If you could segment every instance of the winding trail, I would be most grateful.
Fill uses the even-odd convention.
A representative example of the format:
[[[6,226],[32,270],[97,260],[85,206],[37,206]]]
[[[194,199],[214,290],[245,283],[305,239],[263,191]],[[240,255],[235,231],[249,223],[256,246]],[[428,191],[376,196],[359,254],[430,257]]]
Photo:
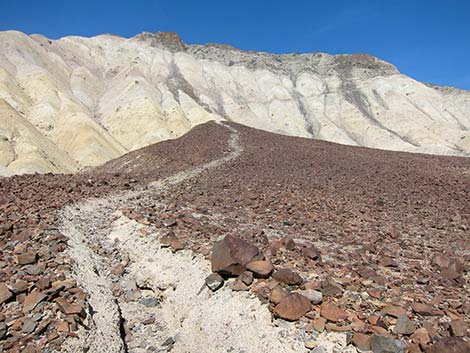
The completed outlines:
[[[208,261],[186,249],[173,254],[169,249],[163,249],[155,236],[146,236],[159,231],[129,219],[116,210],[138,204],[148,197],[167,191],[174,185],[238,158],[243,151],[238,131],[228,125],[220,123],[231,131],[229,143],[231,151],[225,156],[198,167],[191,168],[150,184],[147,190],[121,193],[101,198],[90,199],[64,208],[61,215],[61,230],[69,239],[69,254],[74,263],[75,276],[78,282],[89,294],[89,329],[80,331],[79,338],[68,339],[64,348],[66,352],[134,353],[155,352],[261,352],[302,352],[305,335],[293,325],[274,326],[269,311],[253,298],[252,294],[235,292],[225,287],[215,293],[210,293],[204,286],[204,278],[211,272]],[[125,274],[116,276],[111,270],[117,265],[127,266]],[[124,295],[116,297],[113,293],[118,283],[125,291]],[[138,290],[141,296],[133,297]]]

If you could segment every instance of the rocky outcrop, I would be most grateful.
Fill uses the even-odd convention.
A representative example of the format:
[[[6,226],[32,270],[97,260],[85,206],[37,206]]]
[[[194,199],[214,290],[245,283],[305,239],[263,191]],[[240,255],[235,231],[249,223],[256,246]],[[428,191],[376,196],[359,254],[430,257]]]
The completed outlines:
[[[279,55],[240,50],[230,46],[217,44],[187,45],[174,33],[143,33],[129,39],[111,35],[102,35],[90,38],[70,37],[52,40],[40,35],[28,36],[17,31],[0,32],[0,122],[0,165],[15,173],[48,172],[72,172],[85,167],[99,165],[124,153],[159,141],[178,137],[195,126],[209,120],[230,120],[272,132],[382,149],[452,155],[470,155],[470,92],[421,83],[402,74],[392,65],[369,55],[362,54],[333,56],[324,53]]]

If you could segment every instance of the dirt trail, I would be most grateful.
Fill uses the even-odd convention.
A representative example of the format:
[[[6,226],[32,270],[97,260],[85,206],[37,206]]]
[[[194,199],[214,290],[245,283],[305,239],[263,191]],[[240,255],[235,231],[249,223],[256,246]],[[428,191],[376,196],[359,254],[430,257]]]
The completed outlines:
[[[77,281],[89,294],[90,313],[88,325],[90,329],[80,331],[80,338],[67,340],[64,350],[68,352],[161,352],[165,351],[180,352],[303,352],[304,334],[293,325],[283,322],[274,327],[269,311],[247,293],[240,293],[224,288],[212,295],[204,285],[204,279],[210,272],[210,264],[201,257],[185,250],[175,254],[166,249],[162,249],[155,236],[142,237],[155,230],[130,220],[117,211],[122,206],[130,207],[152,194],[164,192],[174,185],[210,169],[218,167],[239,156],[244,151],[240,144],[238,131],[229,126],[223,125],[231,131],[230,143],[231,152],[225,156],[201,166],[192,168],[151,184],[148,191],[122,193],[99,199],[91,199],[65,208],[62,212],[61,230],[69,239],[70,248],[69,253],[74,262]],[[119,278],[111,275],[113,253],[118,258],[129,258],[126,274]],[[138,287],[142,296],[133,300],[115,299],[112,286],[117,283],[128,289],[130,297]],[[124,325],[133,339],[125,343]],[[112,256],[97,255],[96,248]]]

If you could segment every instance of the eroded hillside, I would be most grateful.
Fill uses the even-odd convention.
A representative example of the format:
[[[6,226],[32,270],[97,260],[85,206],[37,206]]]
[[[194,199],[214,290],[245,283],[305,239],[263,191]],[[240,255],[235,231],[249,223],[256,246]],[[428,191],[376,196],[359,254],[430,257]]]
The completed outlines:
[[[273,132],[383,149],[450,155],[468,155],[470,151],[470,93],[455,89],[423,84],[399,73],[393,65],[367,55],[330,55],[321,53],[280,55],[242,51],[226,45],[185,45],[177,35],[166,33],[144,33],[129,39],[110,35],[101,35],[93,38],[69,37],[53,40],[37,35],[28,36],[18,31],[0,32],[0,167],[0,173],[71,172],[90,166],[96,166],[130,151],[159,141],[178,137],[198,124],[211,120],[229,120]]]

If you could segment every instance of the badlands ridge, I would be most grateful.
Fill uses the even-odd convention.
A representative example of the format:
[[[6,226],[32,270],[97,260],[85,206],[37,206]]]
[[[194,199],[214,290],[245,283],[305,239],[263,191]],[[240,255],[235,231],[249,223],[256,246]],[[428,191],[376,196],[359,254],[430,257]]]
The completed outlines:
[[[195,126],[210,120],[228,120],[272,132],[331,141],[344,144],[392,150],[434,154],[470,156],[470,92],[418,82],[402,74],[392,65],[368,55],[289,54],[281,55],[242,51],[232,47],[218,44],[187,45],[174,33],[143,33],[129,39],[111,35],[102,35],[91,38],[71,37],[51,40],[41,35],[27,35],[14,31],[0,32],[0,175],[40,172],[74,172],[87,167],[96,166],[136,149],[164,140],[179,137]]]

